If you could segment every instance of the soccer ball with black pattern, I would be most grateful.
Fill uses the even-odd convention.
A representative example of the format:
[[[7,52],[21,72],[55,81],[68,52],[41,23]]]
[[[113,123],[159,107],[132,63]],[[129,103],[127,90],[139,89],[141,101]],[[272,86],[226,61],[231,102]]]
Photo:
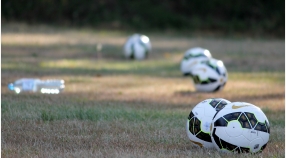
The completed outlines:
[[[213,119],[211,126],[211,138],[214,145],[218,150],[226,152],[233,152],[242,153],[249,152],[254,153],[262,151],[266,146],[269,139],[270,133],[270,129],[269,122],[266,116],[260,108],[252,104],[244,102],[235,102],[228,104],[221,110],[217,113]]]
[[[135,34],[131,36],[130,36],[127,40],[125,44],[123,49],[124,55],[126,58],[131,59],[142,60],[146,58],[151,51],[151,44],[149,39],[147,36],[139,34]]]
[[[212,57],[211,52],[210,54],[209,50],[199,47],[195,47],[186,51],[182,60],[181,63],[180,67],[181,71],[185,77],[186,76],[191,75],[191,71],[194,65],[201,62],[201,61],[205,61]]]
[[[227,71],[222,61],[212,58],[208,60],[195,65],[193,69],[192,70],[192,78],[196,91],[205,92],[214,92],[223,89],[226,83],[228,78]]]
[[[198,146],[208,148],[212,148],[214,147],[211,140],[210,131],[210,127],[212,120],[212,119],[217,111],[221,110],[227,104],[231,102],[227,100],[220,98],[215,98],[211,99],[207,99],[201,102],[194,107],[190,113],[186,124],[186,129],[187,135],[191,142]]]

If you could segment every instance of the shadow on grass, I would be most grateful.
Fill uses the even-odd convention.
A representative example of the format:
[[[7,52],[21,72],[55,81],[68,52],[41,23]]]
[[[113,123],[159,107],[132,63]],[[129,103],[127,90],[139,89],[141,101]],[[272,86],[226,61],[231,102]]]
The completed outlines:
[[[119,61],[121,60],[125,60],[123,50],[124,45],[101,44],[102,48],[99,52],[97,49],[97,44],[91,44],[82,43],[78,44],[68,44],[42,45],[36,45],[38,44],[30,45],[11,45],[7,44],[2,46],[3,51],[1,55],[2,58],[15,58],[19,57],[36,58],[40,59],[42,58],[46,60],[55,59],[88,59],[92,56],[95,60],[98,56],[98,52],[102,59],[111,60],[115,60]],[[152,57],[162,59],[162,54],[167,53],[178,53],[183,56],[185,49],[171,48],[167,48],[160,46],[161,47],[153,47],[149,57]]]
[[[132,75],[145,76],[168,77],[182,77],[181,73],[179,69],[179,64],[165,63],[156,65],[156,63],[151,63],[141,61],[137,63],[134,61],[131,62],[126,60],[117,64],[123,64],[123,68],[117,68],[113,61],[107,61],[102,67],[99,62],[99,65],[93,68],[91,67],[87,68],[81,67],[77,67],[69,66],[72,68],[62,67],[63,68],[43,67],[39,66],[39,64],[24,64],[23,66],[9,67],[2,67],[1,71],[4,75],[7,74],[16,74],[28,76],[56,76],[60,75],[67,76],[65,75],[76,76],[95,76],[118,75]],[[93,63],[97,63],[96,59]],[[113,66],[114,64],[114,68],[112,68]]]
[[[259,100],[259,101],[268,100],[273,100],[282,99],[286,96],[285,95],[284,93],[267,93],[269,94],[264,94],[254,95],[256,94],[251,95],[245,94],[246,95],[239,94],[241,95],[234,95],[228,96],[228,99],[232,102],[237,102],[239,101],[248,102],[252,103],[251,102]],[[181,90],[183,91],[178,91],[174,92],[174,96],[185,97],[192,97],[200,95],[210,96],[211,95],[215,95],[220,93],[220,91],[216,92],[199,92],[187,90]],[[215,97],[210,97],[213,98]]]

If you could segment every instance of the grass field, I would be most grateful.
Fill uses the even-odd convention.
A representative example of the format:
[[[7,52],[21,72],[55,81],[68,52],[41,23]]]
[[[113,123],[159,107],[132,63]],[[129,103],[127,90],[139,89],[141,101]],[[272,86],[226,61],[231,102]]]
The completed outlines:
[[[21,24],[6,24],[2,27],[1,80],[1,157],[109,157],[191,157],[285,157],[285,40],[265,39],[233,38],[221,38],[193,35],[179,35],[172,33],[147,33],[152,43],[153,51],[149,59],[142,61],[129,61],[123,57],[122,47],[127,37],[132,33],[100,30],[57,28],[45,26],[29,26]],[[271,130],[269,143],[263,152],[255,155],[247,154],[234,155],[230,154],[224,154],[212,149],[207,150],[196,147],[188,140],[185,130],[185,123],[189,113],[194,106],[203,99],[219,97],[232,101],[244,101],[257,105],[264,111],[270,122]],[[229,79],[225,88],[221,91],[214,93],[199,93],[195,91],[190,78],[182,76],[179,67],[184,51],[195,46],[207,47],[214,57],[223,61],[228,71]],[[21,77],[36,77],[42,79],[56,78],[65,80],[66,88],[64,92],[58,95],[24,94],[17,95],[8,91],[7,84]],[[97,44],[103,45],[101,52],[97,51]]]

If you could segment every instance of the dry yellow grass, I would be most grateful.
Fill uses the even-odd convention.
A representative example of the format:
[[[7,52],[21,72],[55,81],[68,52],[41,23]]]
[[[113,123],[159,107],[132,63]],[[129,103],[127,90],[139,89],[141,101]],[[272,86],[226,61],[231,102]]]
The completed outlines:
[[[128,34],[119,32],[115,32],[53,28],[45,26],[5,25],[2,27],[1,100],[1,120],[2,125],[1,142],[1,157],[165,157],[284,157],[285,143],[285,104],[284,41],[274,40],[242,39],[219,39],[199,37],[184,37],[155,34],[150,35],[153,51],[149,59],[145,61],[128,61],[122,57],[122,45],[125,41]],[[234,101],[243,101],[252,103],[262,108],[270,121],[271,133],[269,144],[262,153],[254,155],[246,154],[236,155],[219,153],[215,150],[208,150],[195,147],[187,138],[185,130],[185,122],[190,111],[197,103],[205,99],[218,97]],[[199,93],[195,91],[190,78],[183,77],[179,70],[179,63],[185,50],[195,46],[200,46],[208,48],[214,57],[223,60],[229,72],[229,81],[224,89],[216,93]],[[66,88],[62,94],[58,95],[24,94],[16,95],[7,90],[7,84],[21,77],[35,77],[43,79],[54,78],[61,78],[65,80]],[[96,52],[96,46],[99,42],[104,46],[101,53]]]

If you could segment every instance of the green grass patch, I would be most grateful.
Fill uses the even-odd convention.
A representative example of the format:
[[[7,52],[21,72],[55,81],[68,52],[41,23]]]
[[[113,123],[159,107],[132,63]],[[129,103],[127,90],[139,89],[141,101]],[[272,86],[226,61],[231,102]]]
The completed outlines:
[[[117,106],[106,107],[105,105],[86,107],[80,107],[76,105],[67,106],[65,105],[45,105],[45,103],[31,105],[27,103],[19,105],[17,104],[8,104],[4,101],[2,104],[2,119],[6,119],[19,120],[17,119],[26,120],[26,119],[33,120],[51,121],[64,120],[77,120],[102,121],[110,121],[119,120],[123,121],[144,122],[152,120],[162,120],[172,122],[174,123],[171,125],[176,125],[173,120],[178,120],[188,117],[183,115],[184,113],[178,111],[164,110],[157,110],[139,109],[121,106],[119,102]]]
[[[270,83],[285,84],[285,73],[275,72],[254,72],[256,73],[248,72],[229,72],[229,80],[232,81],[243,81],[243,80],[248,82],[263,83]]]

